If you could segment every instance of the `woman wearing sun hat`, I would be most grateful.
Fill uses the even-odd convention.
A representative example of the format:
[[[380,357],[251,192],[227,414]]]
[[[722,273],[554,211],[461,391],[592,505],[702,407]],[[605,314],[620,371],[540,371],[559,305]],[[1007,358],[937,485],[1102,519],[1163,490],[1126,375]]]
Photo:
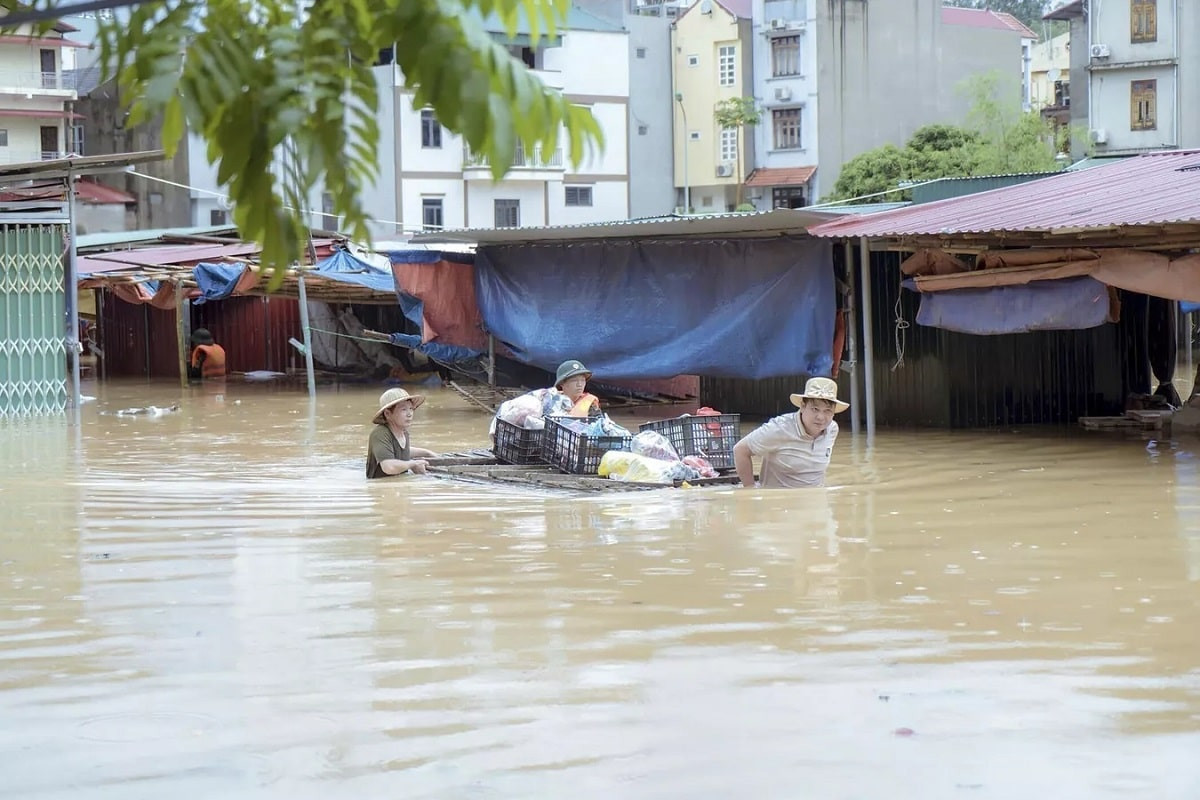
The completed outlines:
[[[391,388],[380,396],[380,406],[372,420],[374,427],[370,435],[367,455],[366,474],[367,479],[380,478],[409,472],[425,474],[428,464],[426,459],[437,455],[433,451],[411,445],[409,431],[416,410],[424,401],[424,396],[409,394],[404,388]]]
[[[822,485],[839,429],[832,416],[847,409],[850,405],[837,399],[837,384],[829,378],[815,377],[808,380],[803,392],[790,394],[791,403],[799,410],[772,419],[741,439],[734,447],[733,452],[737,475],[745,487],[754,487],[753,456],[761,457],[760,486],[788,488]]]

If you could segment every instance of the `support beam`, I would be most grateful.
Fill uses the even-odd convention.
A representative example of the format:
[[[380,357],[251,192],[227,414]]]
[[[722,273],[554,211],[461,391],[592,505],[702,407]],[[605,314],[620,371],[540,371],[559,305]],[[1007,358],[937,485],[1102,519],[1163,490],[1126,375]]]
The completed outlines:
[[[304,275],[301,270],[298,279],[298,286],[299,302],[306,370],[308,394],[311,399],[315,399],[315,374],[313,362],[310,326]]]
[[[175,278],[172,282],[174,287],[176,303],[176,318],[177,352],[181,385],[184,389],[189,385],[188,372],[189,357],[188,336],[185,321],[186,300],[180,280]]]
[[[487,368],[488,382],[488,386],[495,386],[495,344],[493,335],[489,332],[488,339],[488,364]]]
[[[859,388],[859,370],[861,362],[858,355],[858,337],[856,328],[858,324],[858,302],[855,295],[856,282],[855,277],[854,249],[848,241],[843,243],[843,249],[846,280],[849,288],[846,326],[848,351],[850,391],[850,417],[852,434],[858,434],[860,427]]]
[[[870,257],[869,240],[865,236],[860,238],[860,247],[861,309],[863,344],[864,397],[866,432],[869,438],[874,435],[875,429],[874,358],[873,347],[873,315],[871,294],[872,288],[870,269]]]
[[[75,176],[72,169],[68,165],[66,181],[68,216],[68,238],[67,261],[65,273],[65,307],[67,319],[66,344],[71,376],[71,386],[70,405],[77,413],[81,407],[81,372],[80,365],[81,347],[79,339],[77,240]]]

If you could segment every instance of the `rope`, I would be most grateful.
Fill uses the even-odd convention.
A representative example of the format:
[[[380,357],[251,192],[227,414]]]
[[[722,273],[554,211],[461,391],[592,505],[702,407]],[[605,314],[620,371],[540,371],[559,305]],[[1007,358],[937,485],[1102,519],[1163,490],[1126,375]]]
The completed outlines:
[[[910,327],[910,323],[903,318],[901,304],[902,288],[898,294],[894,307],[895,323],[895,342],[897,359],[890,369],[893,371],[904,365],[904,352],[906,340],[906,336],[905,331]]]
[[[316,328],[310,326],[309,330],[313,332],[318,332],[358,341],[369,342],[376,344],[392,344],[388,341],[357,336],[345,333]]]

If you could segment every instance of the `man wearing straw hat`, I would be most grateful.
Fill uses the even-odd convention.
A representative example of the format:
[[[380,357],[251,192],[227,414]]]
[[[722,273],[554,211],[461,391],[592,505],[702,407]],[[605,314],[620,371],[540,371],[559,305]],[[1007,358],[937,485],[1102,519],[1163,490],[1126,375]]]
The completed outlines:
[[[411,445],[409,431],[416,410],[424,401],[424,396],[409,394],[403,387],[386,390],[381,396],[379,409],[373,419],[374,427],[369,439],[366,468],[367,479],[380,478],[405,473],[424,474],[428,466],[426,459],[436,455],[433,451]]]
[[[745,487],[754,487],[753,456],[761,456],[760,486],[765,487],[794,488],[822,485],[839,428],[832,416],[847,409],[849,404],[837,399],[837,383],[826,377],[815,377],[808,380],[803,392],[790,394],[791,403],[799,410],[772,419],[741,439],[734,447],[733,452],[737,475]]]

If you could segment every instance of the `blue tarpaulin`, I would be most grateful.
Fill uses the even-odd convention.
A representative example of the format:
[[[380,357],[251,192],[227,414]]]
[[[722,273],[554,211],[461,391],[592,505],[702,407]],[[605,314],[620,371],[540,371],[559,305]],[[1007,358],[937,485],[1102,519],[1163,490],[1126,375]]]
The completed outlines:
[[[452,252],[432,250],[404,250],[402,251],[390,251],[386,253],[391,263],[396,264],[432,264],[444,261],[467,264],[474,263],[474,254],[470,253]]]
[[[392,344],[408,348],[423,354],[435,361],[445,364],[449,364],[474,358],[481,354],[465,347],[434,342],[423,343],[421,334],[390,333],[390,340]]]
[[[345,251],[339,250],[315,267],[314,272],[328,279],[364,286],[377,291],[396,291],[394,278],[390,270],[383,269],[362,261]]]
[[[754,379],[803,374],[830,374],[836,305],[830,242],[780,238],[771,240],[610,242],[481,247],[476,255],[476,290],[485,327],[522,362],[550,369],[565,359],[579,359],[603,379],[661,378],[685,374]]]
[[[916,322],[921,325],[977,335],[992,335],[1047,330],[1085,329],[1099,326],[1110,320],[1110,300],[1107,286],[1091,277],[1083,277],[1034,282],[1024,285],[952,290],[922,293]],[[912,281],[905,281],[903,285],[912,289]]]
[[[1180,310],[1184,313],[1188,313],[1200,310],[1200,303],[1181,301],[1180,304]]]
[[[246,269],[246,265],[238,264],[199,263],[193,268],[193,275],[201,295],[191,301],[195,304],[202,304],[208,301],[223,299],[230,296],[233,292],[239,280]]]

